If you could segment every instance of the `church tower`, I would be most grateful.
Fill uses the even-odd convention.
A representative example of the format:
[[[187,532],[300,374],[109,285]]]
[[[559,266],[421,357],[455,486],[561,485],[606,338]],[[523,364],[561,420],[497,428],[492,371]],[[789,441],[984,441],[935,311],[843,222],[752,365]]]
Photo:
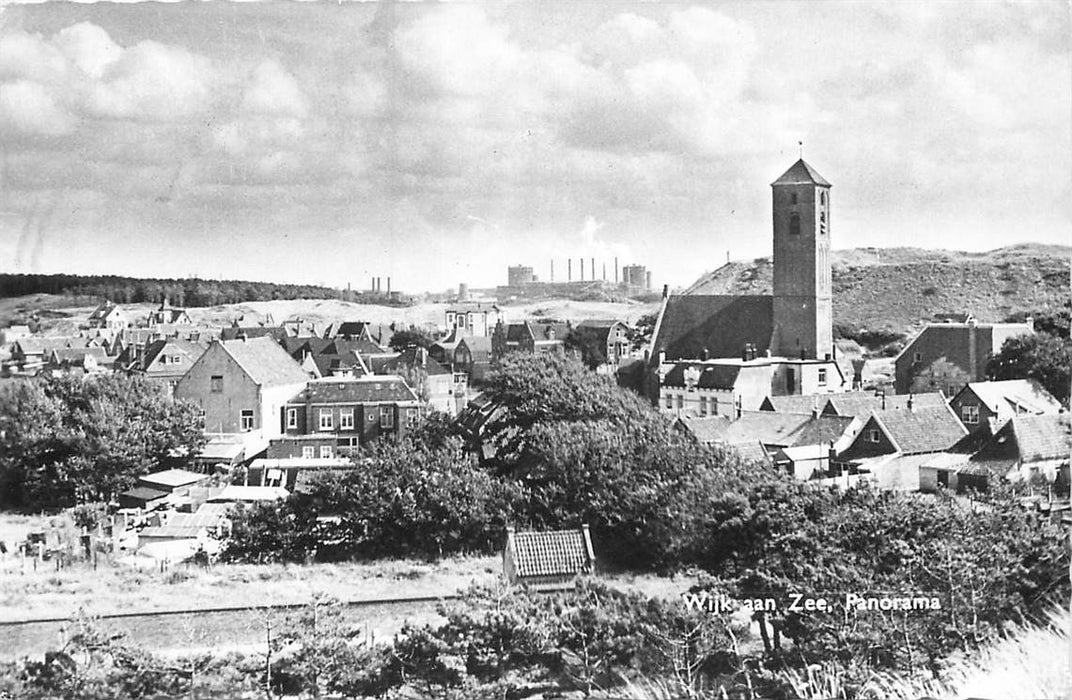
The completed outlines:
[[[773,183],[773,333],[771,348],[774,355],[793,358],[823,359],[833,354],[830,246],[830,184],[801,158]]]

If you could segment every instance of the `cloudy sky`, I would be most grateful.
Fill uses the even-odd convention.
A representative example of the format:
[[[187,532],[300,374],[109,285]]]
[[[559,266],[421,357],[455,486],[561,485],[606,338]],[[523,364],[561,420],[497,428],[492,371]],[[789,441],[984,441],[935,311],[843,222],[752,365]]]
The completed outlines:
[[[367,286],[370,275],[392,276],[395,287],[410,291],[504,284],[507,264],[530,263],[546,279],[551,257],[562,279],[567,256],[648,264],[657,284],[683,285],[725,261],[770,254],[770,183],[796,160],[800,140],[807,160],[833,184],[832,234],[835,247],[914,246],[981,250],[1024,241],[1068,243],[1072,210],[1072,80],[1069,5],[1063,2],[899,2],[632,3],[616,2],[330,3],[32,4],[0,9],[0,271],[227,277]]]

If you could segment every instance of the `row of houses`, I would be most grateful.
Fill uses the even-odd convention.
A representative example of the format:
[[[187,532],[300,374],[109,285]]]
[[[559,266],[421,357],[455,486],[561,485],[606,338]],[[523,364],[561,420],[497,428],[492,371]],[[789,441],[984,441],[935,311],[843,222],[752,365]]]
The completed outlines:
[[[757,410],[744,412],[735,417],[723,415],[682,415],[674,425],[700,443],[732,446],[803,480],[872,480],[881,488],[908,491],[934,491],[940,488],[985,490],[993,480],[1034,480],[1067,490],[1071,444],[1068,415],[1057,401],[1034,382],[1027,380],[970,383],[949,400],[940,392],[888,396],[864,391],[827,395],[768,397]]]

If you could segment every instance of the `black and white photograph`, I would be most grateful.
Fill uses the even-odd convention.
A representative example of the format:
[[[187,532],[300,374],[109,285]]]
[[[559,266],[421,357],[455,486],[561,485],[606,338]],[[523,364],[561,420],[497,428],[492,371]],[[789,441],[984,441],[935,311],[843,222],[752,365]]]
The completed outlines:
[[[0,1],[0,700],[419,700],[1047,700],[1072,694],[1072,420],[1072,5],[1063,0],[731,0],[165,0]]]

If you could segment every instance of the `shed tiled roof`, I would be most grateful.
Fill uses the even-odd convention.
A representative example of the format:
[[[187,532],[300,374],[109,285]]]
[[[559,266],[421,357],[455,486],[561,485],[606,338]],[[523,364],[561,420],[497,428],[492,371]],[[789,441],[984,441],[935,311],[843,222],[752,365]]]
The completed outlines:
[[[723,440],[730,422],[729,417],[719,415],[718,416],[696,417],[684,417],[677,420],[676,425],[689,434],[700,444],[712,444]]]
[[[830,183],[823,178],[815,169],[801,158],[771,185],[811,184],[830,187]]]
[[[758,356],[769,350],[773,326],[773,300],[771,296],[749,295],[736,296],[724,295],[683,295],[668,297],[658,324],[658,332],[652,343],[653,361],[658,362],[659,352],[665,352],[667,360],[702,358],[705,349],[711,358],[723,358],[740,357],[746,344],[754,345]]]
[[[944,403],[940,406],[915,407],[911,410],[897,409],[873,412],[873,417],[901,454],[914,454],[944,451],[953,447],[967,434],[967,429]]]
[[[580,574],[589,570],[593,562],[593,554],[584,529],[538,532],[529,531],[512,533],[508,538],[508,546],[513,546],[517,577],[568,576]]]
[[[774,412],[804,414],[817,410],[821,411],[826,405],[830,397],[830,394],[809,394],[801,395],[768,396],[763,405],[769,405]]]
[[[136,486],[121,493],[120,496],[130,498],[146,501],[146,502],[161,499],[168,497],[171,493],[164,491],[144,486]]]
[[[274,340],[268,336],[243,340],[221,341],[220,345],[242,368],[256,384],[263,386],[278,386],[305,382],[309,377],[298,363]]]
[[[334,404],[381,403],[417,402],[418,398],[401,377],[391,376],[376,376],[357,379],[326,379],[309,381],[306,387],[287,403]]]

